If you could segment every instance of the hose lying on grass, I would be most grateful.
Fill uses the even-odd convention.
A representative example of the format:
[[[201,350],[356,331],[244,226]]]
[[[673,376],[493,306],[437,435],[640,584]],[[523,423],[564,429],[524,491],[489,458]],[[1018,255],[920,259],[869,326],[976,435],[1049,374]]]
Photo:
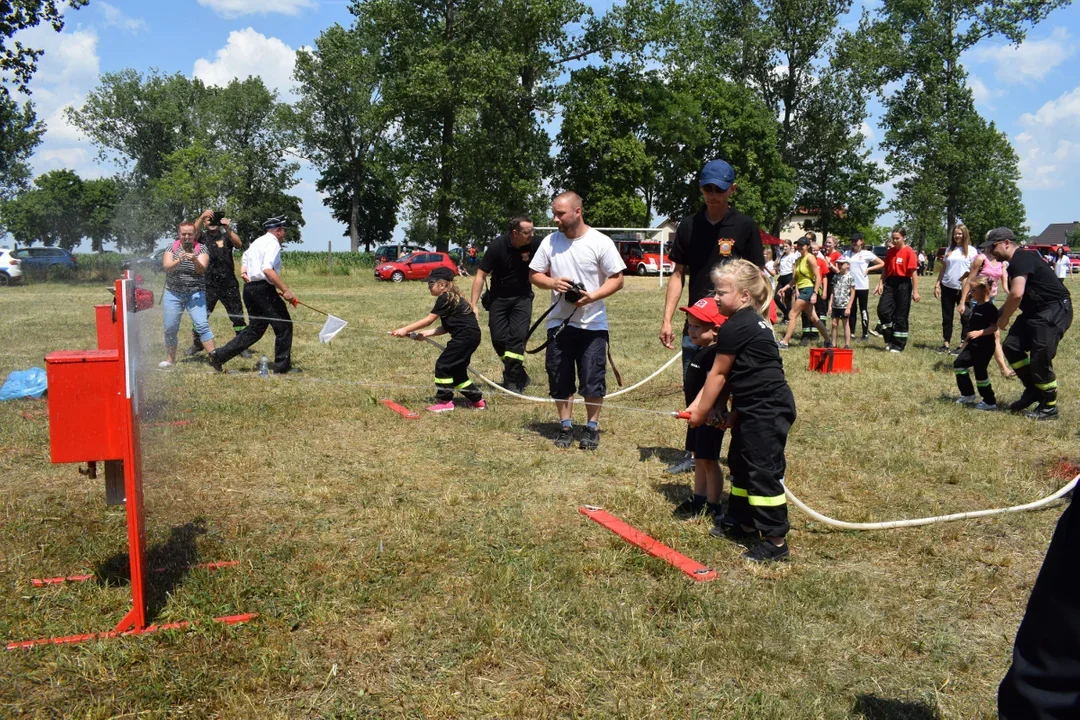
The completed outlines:
[[[1039,500],[1025,504],[1004,508],[965,512],[935,517],[868,523],[853,523],[830,518],[814,510],[801,501],[785,486],[785,495],[797,508],[807,514],[813,519],[835,528],[850,530],[880,530],[919,526],[951,521],[984,517],[1001,514],[1020,512],[1039,509],[1056,501],[1074,489],[1080,479],[1078,474],[1066,485],[1054,493]]]

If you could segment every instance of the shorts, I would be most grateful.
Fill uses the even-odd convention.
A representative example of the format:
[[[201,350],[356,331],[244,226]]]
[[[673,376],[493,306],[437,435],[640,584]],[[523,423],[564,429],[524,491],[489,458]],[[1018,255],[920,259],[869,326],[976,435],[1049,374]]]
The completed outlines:
[[[798,291],[798,299],[808,303],[810,302],[811,298],[814,294],[814,287],[809,287],[807,288],[803,288]]]
[[[687,427],[685,450],[694,453],[695,459],[710,460],[719,460],[725,430],[707,425],[703,425],[696,428]]]
[[[606,375],[608,330],[586,330],[567,325],[550,343],[546,349],[545,367],[548,375],[550,397],[560,400],[570,399],[576,392],[585,397],[604,397],[606,393]],[[549,339],[556,332],[556,328],[552,328],[547,331]]]
[[[831,317],[835,319],[845,319],[846,308],[839,308],[833,307],[831,313]]]

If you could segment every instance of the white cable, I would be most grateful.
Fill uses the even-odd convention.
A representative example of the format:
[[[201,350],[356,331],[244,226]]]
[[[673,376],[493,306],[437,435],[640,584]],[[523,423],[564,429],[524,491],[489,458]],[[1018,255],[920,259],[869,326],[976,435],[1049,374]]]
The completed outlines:
[[[1079,474],[1066,485],[1056,492],[1039,500],[1026,504],[1003,508],[957,513],[943,516],[870,523],[854,523],[836,520],[823,515],[804,504],[785,485],[785,495],[795,506],[816,520],[832,527],[849,530],[879,530],[926,525],[951,521],[1033,510],[1043,507],[1057,500],[1072,490],[1080,479]]]
[[[534,402],[553,403],[556,399],[524,395],[507,389],[491,380],[470,366],[468,370],[481,380],[497,390],[513,397]],[[629,387],[607,395],[606,398],[612,398],[631,391],[650,381],[661,373],[681,357],[681,350],[653,373],[637,383]],[[444,346],[428,337],[424,336],[425,341],[441,350],[445,350]],[[584,398],[574,398],[573,403],[584,403]]]

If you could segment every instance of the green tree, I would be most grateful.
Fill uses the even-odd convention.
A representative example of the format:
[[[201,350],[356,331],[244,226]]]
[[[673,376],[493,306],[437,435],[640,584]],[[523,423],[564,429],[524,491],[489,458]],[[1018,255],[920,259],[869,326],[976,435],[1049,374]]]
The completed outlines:
[[[26,102],[20,105],[6,95],[1,95],[0,100],[0,201],[9,200],[19,191],[26,188],[31,174],[28,160],[40,142],[45,129],[43,124],[36,119],[36,115],[30,102]]]
[[[82,211],[83,235],[91,240],[91,249],[96,252],[101,252],[105,242],[115,240],[115,216],[121,196],[122,188],[116,178],[101,178],[92,180],[84,180],[82,192]]]
[[[296,104],[294,119],[304,154],[321,173],[316,189],[327,194],[324,204],[330,208],[335,218],[344,223],[354,253],[363,244],[366,248],[389,239],[396,223],[400,195],[393,171],[389,133],[392,116],[383,100],[375,45],[358,30],[347,30],[336,24],[317,37],[314,50],[298,50],[294,76],[299,84],[299,100]]]
[[[47,246],[57,245],[69,250],[78,246],[82,240],[84,228],[83,197],[83,181],[71,170],[55,170],[35,178],[33,188],[25,191],[3,205],[4,224],[19,245],[29,245],[39,242]]]

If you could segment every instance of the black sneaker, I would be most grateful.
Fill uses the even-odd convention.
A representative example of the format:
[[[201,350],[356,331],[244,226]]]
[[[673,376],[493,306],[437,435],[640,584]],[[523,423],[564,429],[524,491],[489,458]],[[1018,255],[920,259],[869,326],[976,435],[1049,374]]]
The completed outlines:
[[[1047,406],[1041,403],[1033,410],[1025,413],[1025,417],[1035,420],[1050,420],[1055,419],[1059,416],[1057,405]]]
[[[579,448],[583,450],[597,450],[599,443],[599,432],[597,428],[590,428],[587,426],[583,429],[579,444]]]
[[[562,427],[557,438],[555,439],[554,444],[556,447],[565,449],[571,447],[574,439],[573,429],[571,428]]]
[[[1039,399],[1039,393],[1033,389],[1025,389],[1020,398],[1009,405],[1010,412],[1018,413],[1027,409]]]
[[[761,542],[746,552],[742,553],[741,557],[747,560],[758,563],[764,563],[785,560],[790,557],[790,552],[786,542],[780,546],[774,545],[771,541],[763,539]]]
[[[682,520],[687,520],[699,517],[706,511],[707,503],[691,498],[679,504],[673,511],[673,516]]]
[[[192,357],[203,351],[205,349],[200,345],[193,345],[189,347],[184,351],[185,357]]]
[[[737,523],[729,525],[723,524],[715,524],[709,531],[712,536],[726,539],[737,544],[749,547],[754,543],[760,539],[760,533],[756,529],[752,530],[745,530]]]
[[[216,372],[220,373],[224,372],[223,364],[218,358],[215,352],[208,352],[207,356],[209,363],[214,370]]]
[[[946,354],[950,353],[950,349],[947,345],[943,345],[934,350],[938,354]]]

